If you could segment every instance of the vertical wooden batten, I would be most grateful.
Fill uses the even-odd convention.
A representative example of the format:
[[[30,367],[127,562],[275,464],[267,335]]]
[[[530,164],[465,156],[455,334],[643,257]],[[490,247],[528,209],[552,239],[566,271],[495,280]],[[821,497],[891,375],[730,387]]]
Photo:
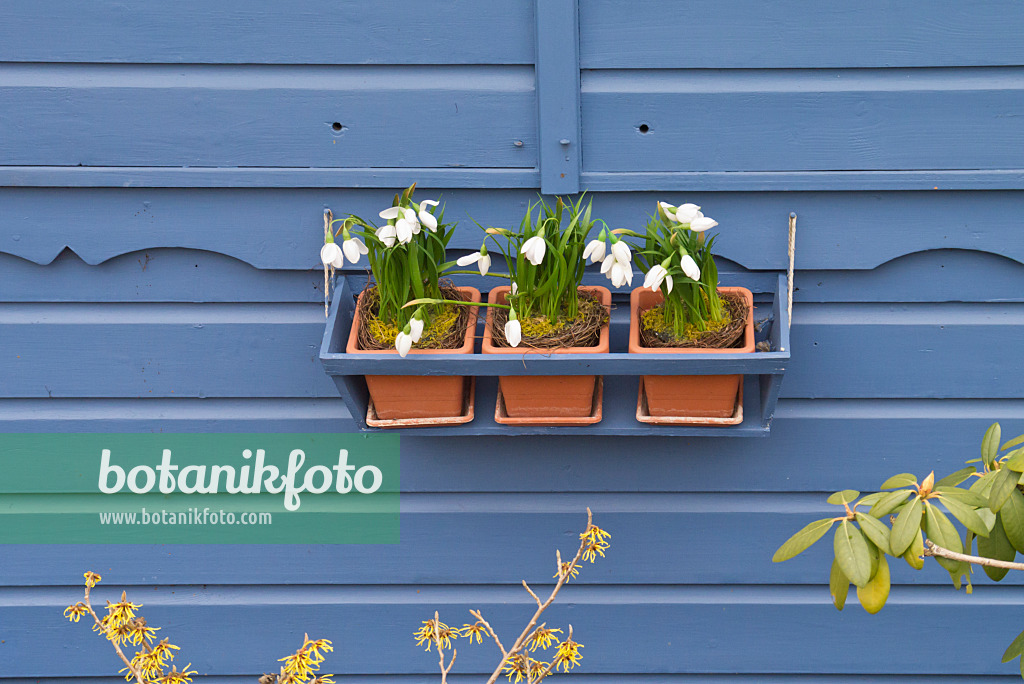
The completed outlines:
[[[538,108],[539,144],[539,160],[541,175],[541,192],[545,194],[574,194],[580,192],[581,150],[579,36],[578,0],[536,0],[537,43],[536,74]]]

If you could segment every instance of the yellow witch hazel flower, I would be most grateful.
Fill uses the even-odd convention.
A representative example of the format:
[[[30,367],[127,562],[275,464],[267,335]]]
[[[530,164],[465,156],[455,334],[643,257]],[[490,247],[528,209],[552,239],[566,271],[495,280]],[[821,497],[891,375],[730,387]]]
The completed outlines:
[[[471,644],[474,638],[477,644],[482,644],[484,635],[486,634],[486,630],[482,623],[478,622],[473,624],[464,624],[463,628],[460,631],[460,636],[469,638]]]
[[[581,656],[579,649],[584,647],[570,638],[560,643],[553,661],[554,665],[554,669],[562,668],[563,672],[568,672],[571,668],[580,664]]]
[[[193,670],[189,670],[191,663],[190,663],[180,672],[174,668],[165,675],[154,680],[155,684],[190,684],[192,681],[191,675],[198,674]]]
[[[287,675],[293,675],[296,679],[304,680],[313,674],[314,668],[317,664],[307,651],[301,649],[295,653],[279,660],[284,662],[283,672]]]
[[[414,633],[414,637],[417,641],[415,645],[419,646],[426,642],[427,645],[425,650],[429,652],[435,640],[435,624],[436,626],[436,639],[440,641],[440,644],[443,649],[451,649],[451,641],[460,635],[459,630],[451,628],[444,623],[436,619],[431,619],[423,622],[423,626]]]
[[[98,582],[102,580],[102,577],[94,572],[89,571],[84,573],[85,583],[86,587],[90,588],[94,588]]]
[[[324,639],[310,640],[306,634],[304,644],[301,650],[306,650],[315,664],[321,663],[325,658],[324,654],[320,652],[328,653],[334,651],[331,640]]]
[[[580,534],[580,539],[586,545],[582,556],[583,560],[593,563],[598,555],[605,557],[604,551],[611,545],[605,540],[612,535],[596,526],[592,525],[584,532]]]
[[[606,543],[606,540],[611,538],[611,534],[595,525],[591,525],[588,529],[580,535],[581,541],[587,541],[593,543]]]
[[[536,682],[543,675],[549,666],[550,665],[546,662],[539,661],[531,658],[529,661],[529,678]]]
[[[155,638],[155,634],[160,628],[149,627],[146,623],[145,619],[141,617],[137,617],[125,625],[129,628],[128,639],[133,645],[139,646],[144,641],[151,643]]]
[[[160,665],[161,669],[170,661],[175,657],[173,651],[180,650],[180,647],[169,643],[166,638],[153,647],[150,655],[156,658]]]
[[[120,626],[135,618],[135,611],[142,607],[142,604],[136,604],[127,600],[125,591],[123,592],[120,601],[116,603],[107,602],[107,608],[108,614],[103,621],[108,623],[107,627],[108,631],[115,629]]]
[[[156,656],[154,652],[137,652],[131,661],[131,668],[123,668],[118,673],[125,673],[125,679],[130,682],[135,676],[134,671],[139,672],[145,680],[153,680],[163,676],[163,665],[159,657]]]
[[[529,660],[525,655],[520,654],[509,659],[504,666],[504,673],[510,682],[517,684],[528,678]]]
[[[104,634],[110,641],[119,646],[130,643],[133,630],[131,621],[108,629]]]
[[[333,646],[330,640],[324,639],[310,640],[307,633],[304,637],[303,646],[294,653],[278,660],[286,664],[282,667],[282,681],[304,682],[313,675],[325,658],[324,653],[333,652]],[[327,678],[334,675],[323,675],[313,680],[322,684],[327,684]]]
[[[562,562],[559,572],[552,576],[553,578],[558,579],[563,576],[567,575],[574,579],[578,577],[581,566],[571,562]]]
[[[82,602],[79,602],[66,608],[63,615],[68,618],[72,622],[78,622],[82,615],[87,614],[88,610]]]
[[[550,647],[553,643],[558,644],[558,637],[555,636],[556,633],[561,633],[562,629],[550,629],[542,627],[534,631],[530,638],[530,652],[535,651],[539,648],[545,650]]]

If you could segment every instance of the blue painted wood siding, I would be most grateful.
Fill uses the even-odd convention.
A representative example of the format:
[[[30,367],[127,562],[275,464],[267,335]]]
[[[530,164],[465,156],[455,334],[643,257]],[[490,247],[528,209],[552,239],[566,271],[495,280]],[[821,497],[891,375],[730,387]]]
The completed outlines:
[[[403,543],[394,547],[6,547],[0,551],[0,682],[113,681],[118,664],[91,632],[60,617],[87,568],[141,600],[209,684],[250,681],[308,632],[336,641],[328,670],[387,684],[435,681],[436,660],[413,645],[411,632],[436,609],[455,624],[480,607],[503,632],[521,623],[532,602],[517,582],[543,583],[551,574],[551,550],[570,547],[587,505],[614,537],[608,560],[587,569],[550,612],[551,623],[571,622],[585,647],[583,682],[858,682],[899,675],[913,681],[991,682],[1014,674],[998,657],[1022,625],[1020,579],[993,585],[979,575],[973,597],[956,594],[938,566],[916,573],[895,566],[890,606],[873,618],[852,604],[840,615],[830,605],[824,552],[774,566],[769,556],[791,531],[826,513],[825,494],[840,486],[872,490],[895,471],[953,470],[976,453],[985,426],[997,419],[1013,434],[1024,432],[1024,232],[1024,16],[1018,2],[855,3],[634,0],[397,1],[378,3],[35,0],[0,4],[0,431],[347,431],[353,425],[317,357],[324,319],[318,259],[323,209],[371,215],[401,186],[419,180],[422,196],[441,195],[464,227],[453,247],[474,250],[480,239],[468,218],[487,224],[514,224],[539,189],[586,188],[611,227],[636,227],[657,199],[697,202],[720,222],[723,267],[762,279],[785,267],[787,214],[800,214],[791,362],[769,439],[573,438],[402,438]],[[462,648],[455,669],[471,682],[494,660],[492,651]],[[956,624],[980,625],[962,644]]]

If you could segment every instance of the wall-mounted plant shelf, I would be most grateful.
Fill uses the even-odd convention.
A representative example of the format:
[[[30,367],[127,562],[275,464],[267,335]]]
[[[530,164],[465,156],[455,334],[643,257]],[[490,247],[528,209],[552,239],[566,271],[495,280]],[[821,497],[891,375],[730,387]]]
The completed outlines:
[[[363,375],[455,375],[476,377],[474,420],[463,424],[432,427],[397,428],[415,435],[598,435],[754,437],[768,436],[783,377],[790,358],[789,325],[786,302],[786,276],[780,275],[761,288],[745,283],[755,294],[754,318],[758,341],[768,341],[771,350],[745,354],[632,354],[626,353],[629,327],[628,292],[614,297],[611,321],[611,353],[584,355],[549,355],[526,349],[523,355],[411,355],[403,359],[393,354],[348,354],[344,351],[355,312],[355,292],[347,277],[338,276],[320,353],[325,372],[332,377],[361,431],[379,431],[366,425],[369,397]],[[531,426],[499,424],[494,420],[499,375],[592,375],[603,375],[603,417],[599,423],[585,426]],[[639,377],[646,374],[675,375],[744,374],[743,422],[728,426],[651,425],[636,420]],[[479,316],[477,351],[482,333],[483,315]],[[728,274],[722,274],[723,284],[729,284]]]

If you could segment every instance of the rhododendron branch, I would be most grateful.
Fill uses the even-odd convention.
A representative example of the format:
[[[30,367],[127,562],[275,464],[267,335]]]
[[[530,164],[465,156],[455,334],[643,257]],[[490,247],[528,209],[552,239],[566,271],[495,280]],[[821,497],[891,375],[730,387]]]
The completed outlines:
[[[925,543],[926,549],[922,555],[945,558],[951,560],[969,563],[982,566],[1016,570],[1024,570],[1024,563],[1005,561],[986,557],[976,556],[955,552],[951,550],[940,547],[930,540],[926,538]]]

